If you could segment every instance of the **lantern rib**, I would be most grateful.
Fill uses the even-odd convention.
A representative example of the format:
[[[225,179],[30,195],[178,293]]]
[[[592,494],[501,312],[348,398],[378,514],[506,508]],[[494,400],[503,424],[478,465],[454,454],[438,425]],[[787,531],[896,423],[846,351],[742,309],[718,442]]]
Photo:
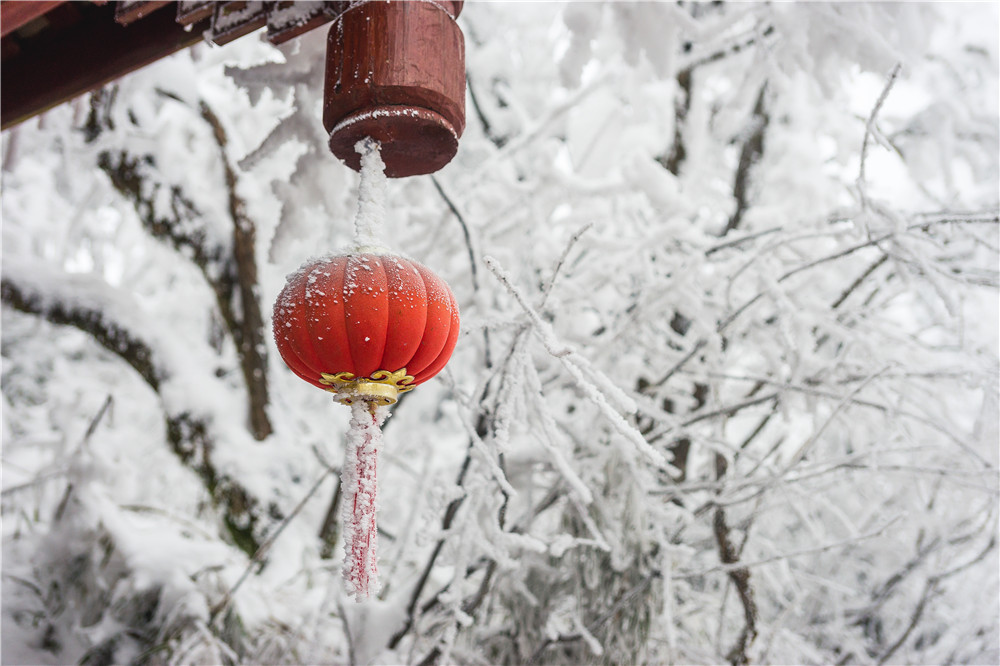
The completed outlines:
[[[344,353],[343,348],[348,338],[344,315],[346,311],[344,288],[346,281],[343,268],[337,262],[318,267],[314,267],[305,278],[306,290],[313,289],[316,293],[310,298],[306,297],[308,292],[303,293],[304,312],[309,333],[308,340],[316,361],[312,368],[315,384],[323,372],[334,373],[346,371],[355,372],[350,353]]]
[[[423,281],[407,280],[406,276],[415,270],[412,262],[397,256],[383,257],[383,267],[386,273],[389,295],[390,320],[386,340],[386,351],[383,356],[383,369],[393,372],[404,368],[412,376],[411,363],[419,348],[427,322],[427,301],[426,286]],[[399,312],[394,312],[394,308],[398,308]]]
[[[312,320],[315,315],[308,306],[308,300],[306,296],[308,289],[308,282],[310,271],[305,271],[296,277],[299,281],[296,285],[296,302],[307,304],[296,311],[296,316],[302,318],[304,326],[296,328],[294,343],[290,345],[290,349],[303,365],[307,368],[309,375],[307,381],[320,387],[317,368],[322,365],[320,355],[313,341],[315,333]]]
[[[386,275],[376,255],[348,255],[345,271],[345,323],[350,354],[354,364],[354,373],[361,377],[366,377],[379,370],[385,350],[385,339],[388,326],[388,304]],[[358,277],[370,273],[370,280],[361,281]],[[376,273],[381,274],[381,279],[376,279]]]
[[[316,380],[312,378],[312,370],[300,356],[297,350],[297,346],[289,336],[293,334],[293,326],[289,325],[280,325],[279,322],[290,324],[285,313],[285,307],[293,310],[289,304],[283,304],[280,297],[273,308],[272,321],[276,324],[273,328],[273,335],[275,343],[290,370],[298,377],[314,385],[320,386]]]
[[[429,270],[418,264],[413,265],[424,285],[427,305],[427,316],[421,339],[421,343],[414,355],[408,368],[408,372],[415,377],[414,384],[419,384],[431,377],[427,371],[439,357],[448,340],[448,330],[439,335],[436,330],[431,334],[431,328],[436,324],[443,328],[450,325],[450,314],[447,322],[441,320],[439,309],[440,301],[434,298],[443,292],[439,286],[430,282],[424,272]],[[444,303],[448,311],[452,308],[446,299]],[[435,336],[439,338],[441,342],[436,341]],[[433,321],[436,316],[440,321]]]
[[[449,328],[444,345],[430,365],[423,370],[424,380],[431,378],[439,372],[447,363],[451,356],[457,341],[459,331],[458,310],[454,295],[449,292],[449,298],[448,302],[449,310],[448,324]]]

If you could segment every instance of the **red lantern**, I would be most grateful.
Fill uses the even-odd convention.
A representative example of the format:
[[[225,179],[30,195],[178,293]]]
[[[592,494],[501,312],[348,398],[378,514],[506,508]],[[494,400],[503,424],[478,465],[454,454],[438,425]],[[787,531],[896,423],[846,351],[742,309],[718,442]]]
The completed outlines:
[[[314,261],[290,276],[275,304],[273,319],[274,336],[280,355],[293,372],[313,385],[334,393],[337,401],[351,405],[352,417],[341,481],[345,551],[343,574],[350,594],[360,601],[378,591],[376,507],[376,468],[381,439],[381,425],[400,392],[407,391],[438,373],[450,358],[459,334],[459,316],[455,299],[446,283],[421,264],[390,254],[353,253]]]
[[[456,344],[459,328],[458,306],[447,284],[423,265],[395,255],[350,254],[314,261],[290,276],[275,305],[273,321],[275,341],[282,358],[294,373],[312,384],[336,394],[339,401],[350,405],[356,398],[386,405],[396,402],[397,394],[409,390],[436,375],[448,361]]]

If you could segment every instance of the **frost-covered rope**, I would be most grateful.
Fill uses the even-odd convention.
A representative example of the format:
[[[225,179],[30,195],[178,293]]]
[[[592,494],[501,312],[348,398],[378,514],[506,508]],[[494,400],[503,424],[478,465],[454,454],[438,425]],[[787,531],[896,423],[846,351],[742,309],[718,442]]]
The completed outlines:
[[[381,231],[386,214],[387,178],[384,173],[385,165],[381,158],[379,142],[369,137],[355,143],[355,149],[361,156],[361,164],[358,208],[355,220],[355,232],[354,243],[357,248],[382,248]]]
[[[342,571],[348,594],[360,602],[376,594],[380,589],[377,566],[377,528],[376,523],[377,501],[377,461],[382,439],[381,426],[388,414],[388,408],[384,406],[373,407],[372,403],[364,400],[357,400],[351,403],[352,415],[347,440],[347,449],[341,477],[342,499],[342,522],[344,526],[345,556]]]

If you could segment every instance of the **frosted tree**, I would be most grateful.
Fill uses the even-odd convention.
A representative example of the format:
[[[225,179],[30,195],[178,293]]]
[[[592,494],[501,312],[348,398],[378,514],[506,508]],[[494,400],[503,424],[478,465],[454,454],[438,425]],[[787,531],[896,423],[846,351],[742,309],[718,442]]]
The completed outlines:
[[[340,585],[339,471],[349,413],[286,372],[268,340],[270,304],[289,273],[309,257],[349,243],[358,177],[329,156],[320,122],[324,37],[319,30],[276,49],[251,39],[182,53],[3,135],[4,652],[13,662],[66,663],[993,663],[998,659],[998,203],[997,18],[994,4],[470,3],[460,17],[467,45],[468,127],[455,161],[437,175],[389,182],[385,237],[449,281],[463,311],[462,338],[445,373],[401,399],[386,422],[380,467],[380,599],[355,605]]]

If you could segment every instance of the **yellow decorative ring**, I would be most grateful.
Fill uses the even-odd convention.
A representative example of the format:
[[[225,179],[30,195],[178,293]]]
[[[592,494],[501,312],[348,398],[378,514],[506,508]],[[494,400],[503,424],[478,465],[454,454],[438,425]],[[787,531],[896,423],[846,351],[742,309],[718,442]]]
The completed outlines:
[[[335,400],[343,404],[351,404],[358,399],[385,405],[390,405],[397,402],[398,394],[414,389],[410,384],[414,381],[414,377],[406,374],[406,369],[402,368],[394,372],[379,370],[366,377],[357,377],[351,372],[342,372],[334,374],[322,373],[319,382],[330,387],[325,390],[335,394]]]

